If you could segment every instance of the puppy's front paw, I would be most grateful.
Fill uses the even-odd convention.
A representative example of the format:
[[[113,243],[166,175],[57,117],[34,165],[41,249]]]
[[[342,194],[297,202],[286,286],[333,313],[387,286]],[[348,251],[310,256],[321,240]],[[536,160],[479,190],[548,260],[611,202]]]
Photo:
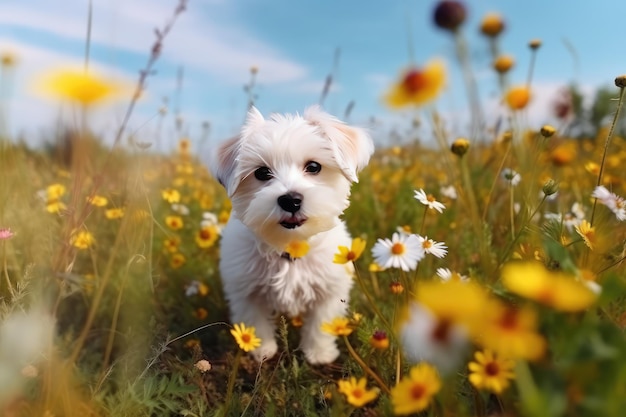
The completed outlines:
[[[265,360],[271,359],[277,352],[278,348],[276,341],[272,339],[268,340],[264,340],[260,346],[251,352],[252,355],[257,362],[261,362]]]
[[[302,346],[307,362],[313,365],[320,364],[328,364],[334,362],[338,357],[340,353],[334,341],[330,343],[316,344],[311,346],[305,345]]]

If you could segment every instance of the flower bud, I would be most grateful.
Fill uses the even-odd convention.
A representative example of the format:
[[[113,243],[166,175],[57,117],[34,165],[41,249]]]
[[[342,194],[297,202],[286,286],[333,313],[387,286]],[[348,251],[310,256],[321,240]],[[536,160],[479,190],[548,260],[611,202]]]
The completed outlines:
[[[513,57],[512,57],[508,55],[502,55],[497,57],[493,63],[493,67],[497,72],[501,73],[505,73],[511,69],[514,65],[515,61],[514,61]]]
[[[540,131],[541,135],[545,138],[548,138],[552,136],[556,133],[556,130],[553,126],[549,125],[545,125],[541,127]]]
[[[542,41],[539,39],[531,39],[533,40],[529,41],[529,47],[534,50],[538,49],[542,44]]]
[[[451,148],[452,153],[460,157],[462,156],[468,151],[470,144],[468,140],[464,138],[458,138],[452,143]]]
[[[622,75],[621,75],[615,78],[615,85],[620,88],[625,88],[626,86],[626,74]]]
[[[439,2],[435,8],[434,13],[434,20],[436,25],[440,28],[447,30],[454,31],[465,21],[466,15],[466,8],[462,2],[451,0],[445,0]]]
[[[553,179],[548,179],[544,184],[542,188],[543,193],[547,196],[549,196],[554,194],[558,191],[559,187],[558,183]]]
[[[484,17],[481,23],[480,31],[486,36],[491,37],[496,37],[504,30],[505,26],[504,22],[500,15],[496,13],[487,13]]]

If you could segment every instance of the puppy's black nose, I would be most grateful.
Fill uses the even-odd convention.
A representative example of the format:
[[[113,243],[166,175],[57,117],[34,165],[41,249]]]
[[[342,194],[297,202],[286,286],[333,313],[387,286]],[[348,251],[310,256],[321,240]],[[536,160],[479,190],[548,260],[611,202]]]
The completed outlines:
[[[279,206],[284,210],[293,214],[300,210],[303,197],[302,194],[295,192],[290,192],[280,196],[277,200]]]

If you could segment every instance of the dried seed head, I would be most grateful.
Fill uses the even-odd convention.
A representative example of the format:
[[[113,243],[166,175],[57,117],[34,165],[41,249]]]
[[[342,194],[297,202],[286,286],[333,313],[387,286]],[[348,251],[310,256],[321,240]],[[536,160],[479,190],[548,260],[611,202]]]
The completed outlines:
[[[615,78],[615,85],[620,88],[625,88],[626,86],[626,74],[622,75],[621,75]]]
[[[445,0],[439,2],[435,8],[434,13],[434,20],[436,25],[441,28],[446,30],[455,31],[465,20],[467,12],[464,4],[458,1],[450,0]]]
[[[542,41],[539,39],[531,39],[533,40],[529,41],[529,46],[532,50],[536,50],[537,49],[542,45]]]

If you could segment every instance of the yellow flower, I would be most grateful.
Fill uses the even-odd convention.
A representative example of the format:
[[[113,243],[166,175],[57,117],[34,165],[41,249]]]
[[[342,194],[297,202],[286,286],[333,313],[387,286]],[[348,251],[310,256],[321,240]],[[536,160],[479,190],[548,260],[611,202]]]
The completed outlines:
[[[420,106],[436,99],[443,89],[446,79],[446,70],[443,61],[439,60],[432,60],[422,68],[411,67],[402,74],[400,80],[392,86],[385,98],[386,103],[393,108],[399,108],[411,105]]]
[[[343,317],[337,317],[331,322],[324,322],[321,326],[321,330],[327,333],[331,334],[335,336],[346,336],[351,334],[353,330],[350,324],[350,319]]]
[[[478,389],[484,389],[499,394],[503,392],[510,384],[510,380],[514,378],[514,374],[513,370],[515,363],[513,360],[502,358],[498,356],[488,349],[483,351],[477,351],[474,356],[475,360],[469,363],[468,366],[470,373],[468,378],[471,384]]]
[[[245,323],[239,324],[234,324],[234,329],[230,331],[238,345],[240,349],[244,350],[245,352],[249,352],[255,349],[261,345],[261,339],[257,338],[255,334],[255,327],[250,327],[246,328]]]
[[[175,189],[167,188],[169,189],[162,190],[161,194],[163,199],[167,201],[167,202],[171,204],[178,203],[180,202],[181,196],[179,191]]]
[[[87,201],[94,206],[99,207],[103,207],[107,205],[108,204],[108,200],[104,197],[102,196],[96,195],[92,197],[87,197]]]
[[[521,110],[525,108],[528,104],[531,98],[531,96],[529,88],[525,86],[516,86],[518,87],[513,87],[508,90],[505,96],[505,103],[513,110]]]
[[[470,331],[480,329],[482,325],[485,304],[487,301],[487,295],[481,286],[473,283],[456,280],[443,281],[435,281],[420,283],[417,287],[415,299],[432,313],[440,323],[444,324],[443,329],[450,331],[452,324],[460,324],[467,327]],[[444,339],[449,335],[441,333],[440,337]]]
[[[170,266],[175,269],[176,269],[182,266],[186,261],[186,259],[184,255],[180,253],[174,253],[171,258],[170,261]]]
[[[65,204],[61,201],[57,199],[53,199],[55,200],[49,200],[46,204],[46,210],[50,213],[58,213],[66,209],[67,208]]]
[[[171,216],[166,216],[165,222],[168,227],[173,230],[179,230],[183,228],[184,224],[183,219],[179,216],[175,216],[169,215]]]
[[[592,227],[590,223],[586,220],[582,220],[580,224],[575,227],[576,232],[582,237],[585,244],[589,249],[593,250],[597,242],[596,232],[595,227]]]
[[[219,233],[219,229],[214,225],[208,225],[201,228],[196,235],[195,240],[199,247],[205,249],[213,246],[218,237]]]
[[[95,243],[95,239],[91,233],[87,231],[82,230],[75,233],[74,232],[70,238],[70,244],[75,247],[79,249],[87,249]]]
[[[51,185],[46,188],[46,192],[47,198],[49,201],[58,199],[65,194],[66,190],[66,187],[62,184],[56,183]]]
[[[560,311],[573,312],[584,310],[594,303],[597,297],[584,283],[576,280],[574,276],[569,276],[562,272],[547,270],[544,265],[538,262],[514,262],[506,265],[502,271],[502,281],[505,287],[514,293],[541,303]]]
[[[300,241],[293,241],[286,246],[285,251],[292,259],[300,258],[304,256],[309,252],[310,246],[308,242],[304,240]]]
[[[230,217],[230,210],[221,210],[218,216],[218,223],[223,224],[227,223]]]
[[[181,241],[180,237],[176,236],[172,236],[165,239],[163,243],[164,248],[166,252],[173,253],[177,252],[178,248],[181,243]]]
[[[391,389],[391,399],[395,415],[406,415],[419,412],[427,408],[429,405],[433,396],[441,389],[441,382],[435,367],[425,362],[423,362],[410,369],[409,376],[402,379],[396,386]]]
[[[360,257],[364,250],[366,245],[366,241],[362,239],[358,238],[353,238],[351,248],[348,248],[344,246],[338,246],[339,253],[335,254],[333,261],[334,263],[343,264],[356,261]]]
[[[371,272],[380,272],[386,270],[383,268],[378,264],[374,262],[373,262],[369,264],[368,270]]]
[[[359,408],[376,399],[379,393],[379,389],[372,389],[368,390],[366,387],[367,382],[367,378],[361,378],[357,381],[356,377],[350,377],[350,380],[340,380],[337,382],[338,388],[338,392],[344,394],[348,403],[353,406]]]
[[[98,76],[79,70],[66,69],[52,72],[40,80],[38,88],[42,93],[52,96],[56,98],[65,99],[73,101],[84,106],[90,106],[119,94],[122,90],[121,86]]]
[[[486,348],[493,350],[498,354],[512,359],[537,360],[543,356],[546,348],[546,341],[537,331],[537,314],[530,306],[515,307],[507,305],[496,299],[492,299],[485,306],[485,313],[483,325],[475,334],[479,342]]]
[[[124,209],[122,208],[114,208],[110,209],[105,210],[105,217],[108,219],[118,219],[123,217],[124,215]]]

